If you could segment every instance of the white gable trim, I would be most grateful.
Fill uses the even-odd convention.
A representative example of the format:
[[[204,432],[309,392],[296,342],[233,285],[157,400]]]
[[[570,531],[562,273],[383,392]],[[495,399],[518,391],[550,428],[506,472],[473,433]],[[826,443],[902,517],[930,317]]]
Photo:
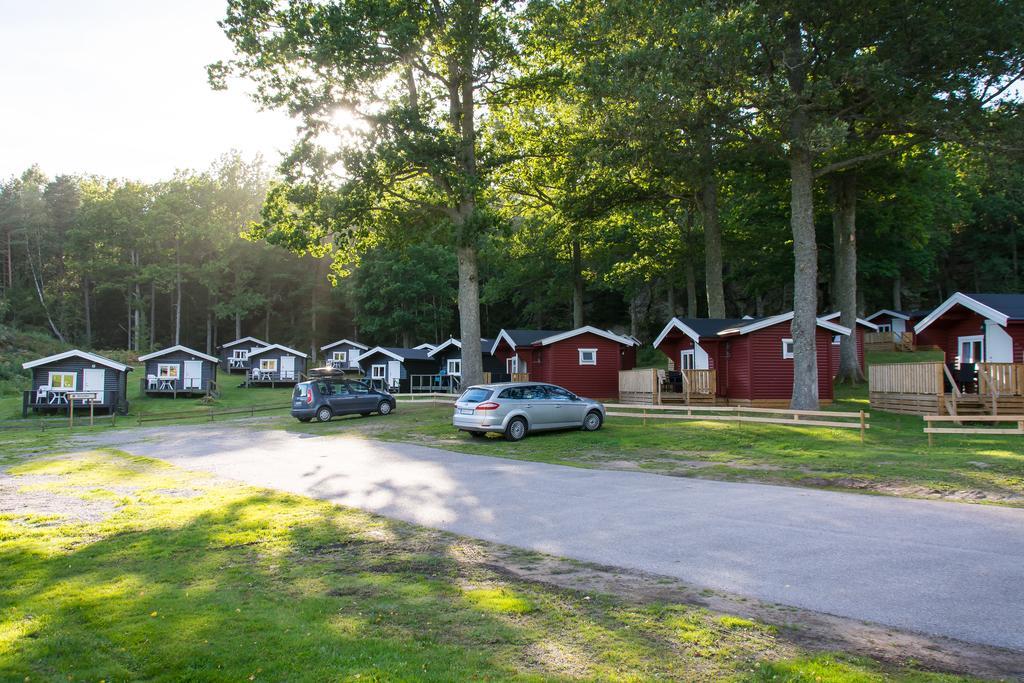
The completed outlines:
[[[956,292],[934,310],[914,327],[915,333],[920,333],[948,311],[956,305],[961,305],[1005,328],[1008,321],[1008,315],[979,302],[960,292]]]
[[[325,351],[342,344],[347,344],[353,347],[361,349],[365,351],[368,347],[357,342],[345,339],[342,339],[320,347],[320,351]]]
[[[504,339],[510,346],[513,351],[517,348],[515,343],[507,332],[503,328],[497,336],[491,348],[490,352],[492,356],[496,353],[496,351],[499,346],[502,339]]]
[[[373,354],[380,353],[400,362],[404,362],[405,358],[393,353],[382,347],[377,346],[360,355],[361,360],[367,358]]]
[[[120,372],[131,371],[131,367],[105,358],[94,354],[75,349],[32,361],[23,363],[23,369],[29,369],[43,365],[73,357],[79,357],[104,366],[109,367]]]
[[[278,344],[273,344],[261,348],[255,349],[249,353],[249,358],[275,349],[283,351],[306,358],[308,358],[308,355],[300,351]]]
[[[673,317],[663,329],[653,344],[655,348],[659,347],[662,342],[665,338],[672,330],[677,329],[682,332],[688,337],[696,343],[700,337],[694,330],[683,323],[680,319]]]
[[[900,312],[889,309],[882,309],[867,317],[867,320],[870,321],[877,317],[884,315],[895,318],[901,319],[907,321],[911,317]]]
[[[422,350],[424,349],[433,350],[437,347],[435,345],[428,343],[423,343],[413,347],[416,350]]]
[[[462,348],[461,341],[453,338],[449,339],[436,347],[432,350],[428,352],[428,356],[433,357],[442,351],[446,348],[450,346],[454,346],[460,349]]]
[[[784,322],[792,320],[794,316],[793,311],[786,313],[759,320],[753,323],[720,331],[717,335],[722,336],[733,334],[746,334]],[[839,334],[847,335],[851,334],[851,330],[841,325],[835,324],[821,318],[816,318],[817,325],[824,328]]]
[[[870,328],[878,332],[878,327],[876,324],[872,323],[867,320],[859,317],[855,319],[857,323]],[[819,320],[830,321],[834,320],[840,317],[840,312],[834,312],[827,315],[820,317]]]
[[[219,348],[228,348],[247,342],[253,342],[264,347],[269,346],[271,344],[250,336],[246,336],[224,344]]]
[[[577,336],[588,333],[596,335],[627,346],[633,346],[633,341],[610,332],[587,325],[576,329],[539,340],[534,344],[547,345],[559,342]]]
[[[214,363],[218,363],[220,359],[200,352],[188,347],[181,345],[176,345],[171,347],[164,349],[139,357],[139,361],[145,361],[163,356],[175,352],[185,352]]]

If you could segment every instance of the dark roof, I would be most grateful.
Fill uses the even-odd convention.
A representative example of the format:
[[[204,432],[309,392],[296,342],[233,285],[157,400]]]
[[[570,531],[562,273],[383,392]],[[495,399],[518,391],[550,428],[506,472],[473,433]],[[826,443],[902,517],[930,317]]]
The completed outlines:
[[[1007,318],[1015,320],[1024,319],[1024,294],[990,293],[965,293],[966,296],[1007,316]]]
[[[761,318],[731,319],[680,318],[679,321],[694,331],[701,337],[714,337],[723,330],[752,324]]]
[[[507,329],[503,331],[512,339],[516,346],[529,346],[542,339],[564,333],[566,331],[536,330],[519,330]]]
[[[424,349],[419,349],[396,347],[379,347],[380,349],[389,352],[406,360],[433,360],[428,354],[428,350]]]
[[[899,311],[902,313],[912,319],[917,318],[923,318],[930,314],[933,309],[916,309],[918,310],[906,311]]]

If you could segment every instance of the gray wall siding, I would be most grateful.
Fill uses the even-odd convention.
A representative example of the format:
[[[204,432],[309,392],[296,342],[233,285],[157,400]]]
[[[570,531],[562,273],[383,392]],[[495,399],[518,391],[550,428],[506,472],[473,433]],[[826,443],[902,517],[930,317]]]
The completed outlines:
[[[50,372],[76,372],[76,391],[81,391],[84,383],[84,369],[91,368],[104,369],[104,402],[95,405],[109,407],[117,394],[119,400],[125,401],[126,380],[127,372],[120,372],[109,367],[98,364],[83,358],[66,358],[66,359],[33,368],[32,392],[35,392],[38,387],[48,385]]]
[[[301,381],[301,375],[306,373],[307,359],[300,356],[276,349],[267,352],[250,354],[250,368],[258,368],[260,359],[277,359],[278,373],[275,373],[275,379],[280,371],[282,364],[281,358],[288,356],[295,357],[295,382]],[[287,382],[292,380],[283,380]]]
[[[199,391],[205,393],[210,381],[216,381],[217,364],[187,352],[177,351],[145,361],[144,376],[152,375],[158,376],[158,364],[174,363],[179,365],[179,378],[176,388],[180,391],[184,390],[183,380],[184,374],[184,360],[196,360],[202,363],[201,381]]]

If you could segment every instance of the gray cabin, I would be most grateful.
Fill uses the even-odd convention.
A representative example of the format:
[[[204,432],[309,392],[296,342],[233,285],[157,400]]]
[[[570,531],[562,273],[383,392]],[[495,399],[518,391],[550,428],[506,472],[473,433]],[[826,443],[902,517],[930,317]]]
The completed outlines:
[[[360,356],[360,364],[366,380],[374,388],[391,392],[408,393],[412,391],[430,391],[430,378],[437,376],[437,361],[430,356],[428,349],[420,349],[389,347],[374,347]]]
[[[127,387],[127,373],[131,371],[131,367],[98,355],[76,349],[24,363],[22,368],[33,371],[31,388],[23,393],[23,416],[27,417],[30,412],[63,412],[69,410],[73,402],[75,409],[90,407],[105,411],[126,414],[128,410]]]
[[[301,381],[306,371],[307,354],[297,350],[278,344],[272,344],[265,347],[252,350],[248,355],[249,368],[246,378],[245,386],[249,386],[285,384],[290,385]]]
[[[248,372],[249,366],[248,357],[251,351],[260,348],[270,346],[269,343],[250,336],[246,336],[226,343],[218,347],[219,360],[222,370],[229,373],[234,372]]]
[[[324,355],[325,361],[324,365],[334,369],[349,372],[356,372],[360,371],[359,356],[370,349],[366,345],[346,339],[342,339],[320,347]]]
[[[218,363],[218,358],[181,345],[177,345],[139,357],[139,361],[144,363],[144,375],[141,379],[141,391],[148,395],[168,395],[172,397],[210,394],[215,389]]]
[[[462,363],[462,345],[460,340],[452,338],[435,347],[427,354],[436,361],[437,379],[433,382],[435,391],[456,392],[461,391]],[[482,366],[483,372],[490,373],[492,378],[496,378],[505,371],[504,363],[490,352],[494,343],[493,339],[481,338]]]

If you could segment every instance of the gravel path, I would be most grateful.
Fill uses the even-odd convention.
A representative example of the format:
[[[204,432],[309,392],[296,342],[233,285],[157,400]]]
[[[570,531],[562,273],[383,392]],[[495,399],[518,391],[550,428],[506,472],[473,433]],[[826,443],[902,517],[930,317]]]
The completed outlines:
[[[96,441],[183,466],[254,484],[316,497],[432,527],[567,557],[672,576],[699,586],[916,631],[1024,651],[1024,510],[671,477],[641,473],[582,469],[456,453],[414,445],[377,442],[342,435],[324,436],[213,425],[205,427],[169,427],[109,433]]]

